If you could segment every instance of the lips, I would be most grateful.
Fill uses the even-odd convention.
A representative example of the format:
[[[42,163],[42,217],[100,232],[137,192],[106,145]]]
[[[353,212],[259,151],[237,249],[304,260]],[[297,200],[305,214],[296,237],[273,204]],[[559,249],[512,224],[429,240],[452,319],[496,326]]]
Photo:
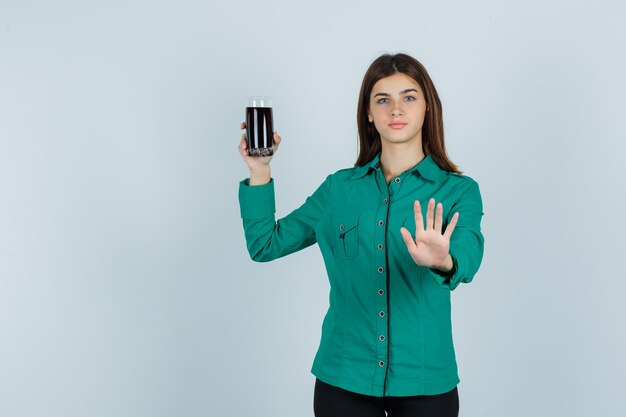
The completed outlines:
[[[394,129],[400,129],[404,127],[407,123],[404,123],[396,122],[388,125],[389,126]]]

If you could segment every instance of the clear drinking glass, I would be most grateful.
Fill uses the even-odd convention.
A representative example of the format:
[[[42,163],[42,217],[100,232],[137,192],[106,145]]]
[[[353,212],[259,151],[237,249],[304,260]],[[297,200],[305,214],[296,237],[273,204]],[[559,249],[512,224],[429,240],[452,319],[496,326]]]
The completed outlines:
[[[273,155],[273,122],[272,105],[270,97],[266,96],[254,96],[247,99],[246,112],[246,130],[248,149],[248,155],[255,157]]]

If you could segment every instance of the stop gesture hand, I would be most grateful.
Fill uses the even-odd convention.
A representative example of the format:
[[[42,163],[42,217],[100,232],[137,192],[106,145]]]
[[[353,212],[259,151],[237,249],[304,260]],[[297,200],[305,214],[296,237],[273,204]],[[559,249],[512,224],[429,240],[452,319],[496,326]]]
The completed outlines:
[[[415,232],[415,241],[410,233],[404,226],[400,229],[403,239],[412,258],[416,264],[426,267],[438,269],[446,272],[451,270],[453,266],[451,256],[449,255],[450,239],[458,220],[459,215],[458,211],[454,214],[444,233],[441,232],[442,228],[443,207],[441,201],[437,205],[436,215],[434,218],[435,198],[430,198],[427,211],[426,228],[424,228],[423,218],[419,201],[417,199],[414,204],[416,230]]]

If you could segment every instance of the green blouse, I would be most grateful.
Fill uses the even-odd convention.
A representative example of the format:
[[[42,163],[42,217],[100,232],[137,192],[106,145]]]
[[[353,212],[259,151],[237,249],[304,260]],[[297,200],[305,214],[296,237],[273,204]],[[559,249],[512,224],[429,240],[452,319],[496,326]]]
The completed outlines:
[[[317,243],[324,260],[330,284],[329,308],[323,322],[320,344],[311,369],[315,376],[326,383],[357,393],[373,396],[403,396],[440,394],[451,390],[460,382],[452,337],[450,294],[461,282],[470,283],[482,262],[484,242],[480,224],[484,213],[478,184],[470,177],[442,170],[429,155],[412,168],[405,171],[387,183],[380,167],[378,153],[367,165],[338,170],[329,176],[301,206],[282,218],[275,221],[275,199],[273,177],[266,185],[249,186],[249,177],[239,183],[239,203],[248,252],[254,261],[267,262],[295,252]],[[425,221],[428,202],[431,197],[443,204],[443,232],[455,212],[461,213],[449,244],[454,269],[447,273],[417,265],[411,257],[399,231],[403,225],[415,236],[414,200],[419,199]]]

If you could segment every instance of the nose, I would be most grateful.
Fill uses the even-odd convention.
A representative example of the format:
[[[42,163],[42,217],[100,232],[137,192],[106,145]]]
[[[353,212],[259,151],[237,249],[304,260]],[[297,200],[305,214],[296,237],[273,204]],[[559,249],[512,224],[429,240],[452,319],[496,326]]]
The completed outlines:
[[[391,111],[392,116],[399,116],[403,114],[403,112],[399,105],[399,104],[396,100],[395,104],[396,103],[393,107],[392,112]]]

